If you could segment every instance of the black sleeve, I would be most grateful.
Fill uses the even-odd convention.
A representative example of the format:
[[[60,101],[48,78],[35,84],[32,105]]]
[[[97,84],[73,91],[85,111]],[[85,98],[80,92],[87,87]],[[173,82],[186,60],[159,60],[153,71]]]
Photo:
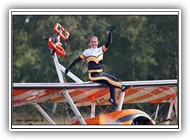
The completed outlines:
[[[67,69],[70,69],[68,70],[72,69],[73,66],[75,66],[75,64],[82,60],[81,57],[76,58],[70,65],[69,65]]]
[[[109,32],[108,35],[107,41],[105,45],[106,48],[108,48],[112,41],[112,32]]]

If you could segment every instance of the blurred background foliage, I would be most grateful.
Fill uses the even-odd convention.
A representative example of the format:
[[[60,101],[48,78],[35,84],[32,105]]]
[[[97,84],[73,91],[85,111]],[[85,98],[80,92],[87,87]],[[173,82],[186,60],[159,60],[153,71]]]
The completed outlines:
[[[111,46],[104,56],[103,68],[105,72],[113,75],[124,81],[149,80],[174,79],[178,78],[178,46],[179,42],[178,37],[178,16],[172,15],[147,15],[145,16],[141,15],[137,16],[133,15],[75,15],[60,15],[56,16],[52,15],[48,16],[46,15],[42,16],[38,15],[33,16],[31,15],[12,15],[12,75],[14,84],[24,82],[28,83],[35,82],[59,82],[53,61],[50,54],[50,50],[47,44],[47,39],[52,36],[56,36],[56,34],[53,30],[55,23],[58,22],[70,33],[69,39],[66,43],[66,51],[68,55],[66,59],[63,57],[59,57],[60,63],[66,67],[86,49],[88,48],[87,40],[90,35],[97,35],[102,46],[106,41],[107,37],[106,31],[110,25],[116,25],[117,27],[113,34],[113,38]],[[87,66],[86,62],[79,62],[71,71],[84,81],[88,81],[87,73],[82,72]],[[67,82],[73,81],[71,79],[64,75]]]

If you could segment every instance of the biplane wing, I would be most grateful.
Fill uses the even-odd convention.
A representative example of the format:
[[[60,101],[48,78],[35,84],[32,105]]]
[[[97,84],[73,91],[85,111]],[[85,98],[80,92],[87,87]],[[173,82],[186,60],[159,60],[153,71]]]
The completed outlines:
[[[12,102],[13,107],[20,106],[33,103],[49,103],[66,101],[64,96],[62,94],[65,90],[69,93],[74,103],[78,106],[84,105],[86,106],[91,105],[92,101],[96,100],[99,104],[103,105],[104,104],[108,104],[109,94],[109,88],[104,85],[96,83],[85,82],[83,83],[13,83]],[[159,103],[168,101],[176,97],[178,93],[177,84],[177,80],[156,80],[152,81],[142,81],[124,82],[121,84],[130,85],[132,86],[127,90],[125,92],[123,103],[127,104],[128,103],[147,103],[145,102],[154,103]],[[119,100],[119,96],[117,96],[117,100]],[[119,89],[116,91],[119,92]]]
[[[13,107],[31,104],[35,105],[39,111],[42,110],[38,104],[45,103],[64,102],[68,102],[75,112],[76,116],[81,116],[79,112],[77,111],[76,106],[91,106],[91,118],[87,119],[88,120],[81,119],[80,123],[76,122],[74,124],[100,124],[100,117],[96,117],[92,112],[95,112],[95,105],[105,105],[110,104],[108,100],[110,96],[109,89],[108,87],[102,84],[86,82],[81,83],[13,83],[12,102]],[[130,115],[131,110],[121,110],[123,104],[136,103],[157,103],[170,102],[170,106],[167,119],[171,116],[172,107],[174,102],[173,103],[174,98],[176,102],[176,100],[178,95],[177,80],[156,80],[152,81],[142,81],[122,82],[122,84],[132,86],[122,93],[118,88],[117,90],[117,94],[116,98],[119,105],[117,111],[110,114],[106,114],[106,117],[119,115],[119,120],[122,118],[129,118],[126,116],[131,116],[130,121],[125,121],[121,123],[126,124],[132,124],[134,117],[138,116],[134,116],[137,112],[142,116],[145,115],[145,118],[151,118],[147,114],[143,113],[138,110],[136,111],[131,111],[136,113]],[[49,123],[56,124],[45,114],[43,110],[42,113],[47,120],[49,119]],[[147,122],[144,120],[140,122]],[[112,118],[112,124],[114,122]]]

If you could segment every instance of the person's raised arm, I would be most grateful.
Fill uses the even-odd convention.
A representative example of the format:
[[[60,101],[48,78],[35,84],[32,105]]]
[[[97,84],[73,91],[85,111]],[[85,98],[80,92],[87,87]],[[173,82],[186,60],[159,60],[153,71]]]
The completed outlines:
[[[116,26],[114,24],[112,27],[111,25],[108,29],[108,36],[105,46],[107,49],[109,47],[112,41],[112,33],[116,28]]]

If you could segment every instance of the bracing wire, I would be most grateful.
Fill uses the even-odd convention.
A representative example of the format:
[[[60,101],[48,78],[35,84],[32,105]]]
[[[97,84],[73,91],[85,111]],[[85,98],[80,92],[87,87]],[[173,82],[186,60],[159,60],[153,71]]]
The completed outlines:
[[[45,55],[44,57],[41,65],[40,68],[36,74],[34,79],[33,82],[33,84],[36,80],[39,74],[42,69],[42,68],[46,61],[46,59],[48,55]]]

